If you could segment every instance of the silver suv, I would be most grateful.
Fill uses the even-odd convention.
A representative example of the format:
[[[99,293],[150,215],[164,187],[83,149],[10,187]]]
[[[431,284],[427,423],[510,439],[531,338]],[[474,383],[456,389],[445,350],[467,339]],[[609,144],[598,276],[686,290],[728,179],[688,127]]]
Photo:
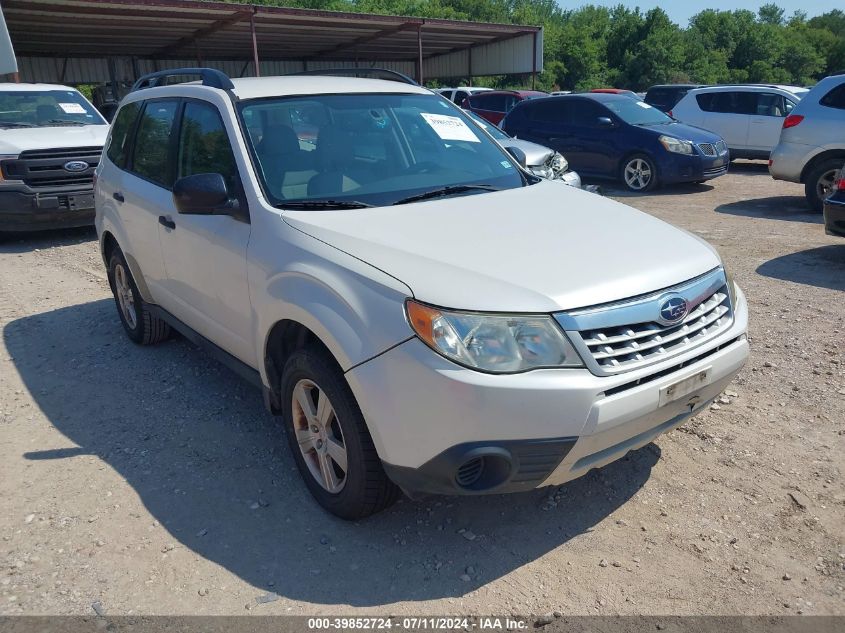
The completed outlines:
[[[96,225],[119,315],[127,335],[139,345],[163,341],[174,328],[263,389],[268,409],[282,416],[292,452],[309,490],[322,506],[341,517],[358,518],[387,507],[402,489],[410,493],[477,494],[521,491],[564,482],[617,459],[681,424],[720,394],[747,359],[747,303],[713,248],[694,236],[617,202],[530,174],[455,105],[419,86],[379,80],[312,76],[231,80],[217,71],[199,68],[152,75],[122,101],[96,175]],[[157,85],[181,73],[200,77],[203,82]]]
[[[825,78],[807,93],[784,120],[779,142],[772,152],[769,161],[769,170],[773,178],[804,184],[806,198],[813,209],[819,212],[823,209],[824,200],[831,192],[835,176],[845,158],[845,73]]]

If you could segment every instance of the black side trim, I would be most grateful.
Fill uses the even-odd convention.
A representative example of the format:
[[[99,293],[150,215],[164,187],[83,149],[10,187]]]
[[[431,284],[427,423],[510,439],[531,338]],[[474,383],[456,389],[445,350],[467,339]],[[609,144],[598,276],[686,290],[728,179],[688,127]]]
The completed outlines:
[[[149,310],[156,316],[164,320],[187,339],[202,349],[216,360],[253,385],[263,389],[260,373],[227,352],[200,334],[159,306],[149,305]]]
[[[409,495],[420,494],[465,495],[494,494],[526,491],[535,488],[551,474],[563,460],[578,440],[577,436],[551,439],[488,441],[463,443],[450,447],[418,468],[398,466],[383,462],[385,473]],[[474,472],[472,480],[466,478],[466,470],[471,465]],[[480,467],[481,473],[475,472]],[[466,468],[461,468],[471,462]]]

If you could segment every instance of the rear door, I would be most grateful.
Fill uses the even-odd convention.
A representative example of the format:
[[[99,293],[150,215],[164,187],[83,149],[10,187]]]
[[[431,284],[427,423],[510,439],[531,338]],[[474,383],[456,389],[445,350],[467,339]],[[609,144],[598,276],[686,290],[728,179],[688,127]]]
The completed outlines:
[[[164,98],[145,101],[134,137],[134,142],[120,186],[112,195],[120,207],[120,216],[130,243],[130,254],[137,260],[154,302],[164,306],[166,301],[166,293],[162,287],[166,279],[159,240],[159,215],[173,212],[172,189],[173,178],[170,152],[173,139],[171,134],[179,104],[178,99]]]
[[[784,119],[791,111],[795,105],[793,101],[779,94],[771,92],[756,92],[757,101],[755,114],[750,118],[748,141],[748,148],[755,151],[770,152],[779,141]]]
[[[705,114],[702,127],[719,135],[725,140],[731,150],[747,150],[750,120],[757,110],[757,102],[756,93],[738,90],[727,90],[715,92],[707,92],[696,95],[696,100],[700,108]]]

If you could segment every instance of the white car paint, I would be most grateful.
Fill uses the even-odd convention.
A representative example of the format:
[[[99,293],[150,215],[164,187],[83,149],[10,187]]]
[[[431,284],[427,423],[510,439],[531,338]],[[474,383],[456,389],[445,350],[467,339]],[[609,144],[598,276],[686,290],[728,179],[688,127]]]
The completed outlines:
[[[114,239],[126,257],[144,300],[160,307],[257,374],[269,395],[278,389],[278,376],[268,370],[268,336],[282,319],[306,326],[332,354],[362,411],[379,456],[392,478],[411,489],[434,485],[423,467],[468,442],[483,448],[510,442],[566,441],[574,445],[567,458],[528,487],[562,482],[617,458],[679,424],[719,395],[747,358],[747,306],[743,293],[727,278],[717,253],[699,238],[624,205],[547,180],[507,190],[383,207],[317,212],[275,208],[265,199],[230,95],[219,89],[188,83],[132,92],[123,103],[170,96],[200,98],[218,109],[233,151],[251,221],[247,224],[227,215],[179,215],[170,192],[124,171],[104,157],[96,186],[97,228],[101,241]],[[569,331],[578,320],[634,319],[658,319],[657,311],[642,313],[675,289],[682,291],[705,280],[729,294],[731,311],[705,337],[630,370],[593,371],[591,352],[580,352],[584,365],[495,375],[456,364],[423,343],[410,326],[404,307],[409,299],[456,310],[553,317],[568,337],[588,337],[587,330]],[[346,78],[297,77],[234,80],[233,96],[242,99],[293,94],[431,93],[419,87],[383,81]],[[663,403],[661,392],[702,372],[709,377],[693,397]],[[691,305],[704,305],[709,293],[687,297]],[[159,225],[158,216],[174,219],[176,230]],[[402,478],[422,467],[417,480]],[[123,191],[124,203],[115,200],[115,191]],[[455,488],[452,493],[470,494],[475,491]]]

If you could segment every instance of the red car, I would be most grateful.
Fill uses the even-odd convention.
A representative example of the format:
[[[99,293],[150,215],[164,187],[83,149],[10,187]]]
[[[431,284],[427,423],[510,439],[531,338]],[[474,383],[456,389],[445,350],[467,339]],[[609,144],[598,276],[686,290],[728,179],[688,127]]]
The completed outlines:
[[[632,91],[623,89],[609,88],[599,88],[597,89],[593,89],[589,92],[595,93],[618,94],[629,97],[633,99],[642,101],[643,99],[639,95]]]
[[[461,104],[463,108],[472,111],[495,125],[499,124],[510,110],[518,103],[524,100],[548,96],[545,92],[527,90],[523,91],[506,91],[486,91],[471,95]]]

